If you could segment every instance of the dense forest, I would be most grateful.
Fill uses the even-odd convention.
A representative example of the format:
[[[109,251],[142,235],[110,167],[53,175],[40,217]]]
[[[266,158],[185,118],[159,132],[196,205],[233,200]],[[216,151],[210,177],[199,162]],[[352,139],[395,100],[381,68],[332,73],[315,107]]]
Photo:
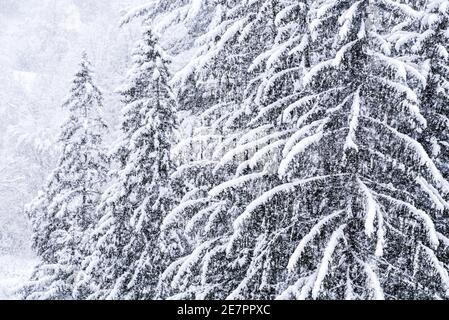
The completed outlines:
[[[31,243],[38,260],[31,275],[17,291],[22,299],[349,299],[448,299],[449,291],[449,0],[154,0],[120,11],[113,22],[124,40],[103,52],[109,77],[96,77],[96,64],[90,61],[91,47],[81,53],[70,86],[58,110],[58,134],[45,156],[48,176],[33,183],[41,191],[23,208],[32,230]],[[0,193],[4,176],[14,182],[14,170],[7,170],[11,177],[0,174]]]

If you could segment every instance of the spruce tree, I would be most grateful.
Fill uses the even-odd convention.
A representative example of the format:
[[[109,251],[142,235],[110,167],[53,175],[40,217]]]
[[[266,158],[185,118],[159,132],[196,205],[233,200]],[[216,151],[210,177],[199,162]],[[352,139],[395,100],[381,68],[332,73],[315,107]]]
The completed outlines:
[[[449,89],[448,85],[449,75],[447,67],[449,56],[448,52],[449,40],[447,33],[449,22],[449,7],[447,1],[428,1],[416,0],[409,2],[413,9],[412,13],[415,19],[407,19],[400,24],[401,28],[397,28],[389,37],[396,51],[404,58],[416,67],[420,72],[415,91],[420,99],[420,105],[423,115],[427,121],[427,127],[420,136],[420,141],[444,177],[448,180],[449,174],[448,159],[449,125],[449,114],[447,106],[449,102]],[[448,234],[449,209],[444,202],[440,203],[436,202],[434,206],[435,223],[437,230],[443,234]],[[449,243],[446,243],[438,249],[438,256],[443,262],[449,258],[447,250]]]
[[[305,68],[298,94],[291,102],[277,95],[274,100],[280,116],[270,118],[275,130],[285,130],[286,137],[274,136],[267,140],[273,156],[268,159],[261,158],[257,149],[250,152],[247,157],[256,156],[262,163],[252,172],[242,173],[209,191],[209,208],[225,200],[228,209],[215,213],[226,227],[221,214],[226,212],[233,222],[231,234],[222,228],[212,237],[203,238],[190,255],[182,258],[173,274],[171,284],[177,286],[182,294],[176,297],[242,298],[351,299],[378,299],[445,298],[448,292],[447,258],[440,253],[448,243],[447,234],[434,223],[447,206],[448,183],[418,140],[428,124],[414,88],[421,75],[415,66],[395,56],[386,40],[401,19],[416,19],[414,10],[400,1],[336,1],[320,0],[304,4],[307,9],[307,40],[292,50]],[[273,169],[277,175],[264,184],[256,183]]]
[[[97,211],[101,218],[92,240],[93,254],[86,259],[83,279],[79,282],[80,291],[89,293],[87,297],[91,299],[149,299],[153,297],[158,278],[164,263],[162,260],[168,253],[160,240],[160,228],[162,220],[176,201],[170,186],[169,176],[174,168],[169,155],[175,127],[175,113],[176,103],[168,83],[169,75],[167,68],[168,61],[150,27],[145,25],[141,39],[132,54],[132,66],[127,76],[125,84],[120,90],[124,106],[122,111],[123,117],[120,137],[113,156],[117,163],[117,167],[113,174],[113,181],[104,194]]]
[[[280,94],[288,95],[293,94],[294,83],[298,81],[300,60],[287,54],[302,42],[297,25],[290,23],[303,16],[302,11],[306,11],[304,5],[288,1],[271,1],[231,2],[222,1],[223,16],[217,25],[212,25],[209,33],[200,38],[203,42],[210,38],[210,43],[203,46],[193,61],[174,78],[180,87],[179,92],[185,93],[191,86],[186,86],[191,72],[196,73],[197,86],[207,99],[204,111],[197,114],[201,124],[193,138],[195,146],[206,142],[206,157],[212,161],[202,161],[204,171],[209,171],[216,178],[209,186],[203,185],[196,194],[188,192],[179,205],[167,218],[177,222],[191,241],[192,253],[175,261],[160,280],[168,287],[175,288],[172,292],[176,297],[189,298],[224,298],[235,283],[244,278],[244,267],[226,259],[224,239],[232,233],[232,222],[252,199],[277,180],[276,173],[249,171],[251,155],[258,151],[262,158],[270,155],[265,146],[288,134],[274,124],[264,122],[263,118],[256,120],[259,110],[275,101]],[[214,259],[226,260],[230,265],[217,264],[218,269],[201,268],[199,262],[204,259],[210,262]],[[189,154],[190,145],[181,140],[179,154]],[[244,260],[247,251],[242,251],[240,261]],[[208,277],[216,279],[207,285]],[[185,171],[189,164],[180,167]],[[198,161],[190,164],[197,165]]]
[[[103,136],[107,128],[106,124],[102,119],[102,96],[99,90],[93,82],[91,67],[86,54],[83,53],[80,67],[73,80],[70,95],[63,106],[69,113],[68,119],[62,125],[59,140],[61,147],[61,156],[57,167],[50,176],[44,189],[33,203],[29,204],[28,213],[32,221],[33,233],[33,246],[41,260],[34,272],[31,279],[23,289],[24,297],[30,299],[71,299],[75,279],[81,267],[81,262],[88,253],[88,239],[91,232],[98,219],[95,212],[107,176],[108,166],[108,158],[103,146]]]
[[[263,222],[271,213],[280,213],[276,207],[282,204],[285,213],[274,216],[275,232],[281,241],[296,239],[297,246],[289,257],[287,267],[290,272],[286,282],[296,280],[283,293],[282,297],[348,299],[414,298],[445,297],[447,290],[447,273],[436,254],[447,239],[435,229],[435,214],[447,205],[443,198],[448,192],[448,184],[417,139],[428,124],[421,113],[417,96],[412,89],[418,73],[414,67],[392,56],[384,37],[392,28],[388,20],[380,17],[393,9],[402,16],[413,15],[413,10],[398,2],[378,3],[374,1],[344,1],[336,3],[318,0],[310,24],[311,36],[322,44],[314,43],[317,58],[303,79],[305,87],[304,97],[284,112],[287,120],[292,119],[302,130],[301,136],[292,136],[293,141],[284,148],[278,171],[285,183],[267,192],[248,206],[245,212],[235,223],[237,231],[232,240],[238,244],[245,230],[255,223],[250,219],[260,215]],[[243,293],[248,284],[242,283],[235,293]],[[336,32],[330,26],[340,25]]]

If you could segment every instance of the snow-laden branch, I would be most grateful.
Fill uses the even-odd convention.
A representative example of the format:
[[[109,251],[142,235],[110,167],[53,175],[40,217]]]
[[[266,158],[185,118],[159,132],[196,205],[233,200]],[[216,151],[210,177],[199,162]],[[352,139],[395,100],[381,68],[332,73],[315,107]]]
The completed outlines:
[[[385,299],[383,290],[380,283],[379,279],[377,275],[369,264],[363,261],[363,265],[367,276],[367,280],[369,288],[373,291],[373,298],[376,300],[383,300]]]
[[[301,257],[306,248],[307,244],[309,243],[322,232],[322,228],[327,224],[344,213],[344,210],[340,210],[329,215],[320,220],[317,224],[314,225],[307,235],[302,238],[297,247],[291,256],[288,263],[287,267],[288,271],[293,272]]]
[[[371,117],[361,116],[364,119],[372,123],[382,127],[401,140],[405,143],[415,151],[416,155],[419,159],[420,164],[426,166],[430,172],[433,180],[445,193],[449,193],[449,182],[443,177],[441,173],[427,153],[422,145],[417,141],[407,135],[400,132],[394,128],[390,126],[385,123]]]
[[[322,283],[327,275],[330,262],[331,264],[332,257],[340,240],[344,237],[344,229],[346,226],[346,224],[343,224],[333,232],[327,245],[324,251],[323,255],[314,284],[312,290],[312,295],[313,299],[317,299],[319,294],[321,290]]]
[[[281,162],[279,166],[278,172],[281,177],[286,175],[290,164],[297,155],[304,152],[307,148],[314,144],[318,143],[323,137],[323,131],[318,131],[318,132],[299,141],[290,151]]]
[[[365,209],[366,213],[365,222],[365,233],[369,236],[371,236],[374,232],[374,221],[376,216],[377,208],[377,202],[376,202],[372,193],[366,185],[358,178],[357,181],[361,189],[365,199]]]
[[[383,198],[390,202],[403,207],[407,209],[410,213],[423,223],[428,235],[428,239],[433,247],[437,248],[439,244],[439,240],[436,231],[435,226],[430,216],[425,212],[415,207],[409,203],[403,201],[384,194],[376,193],[376,196]]]
[[[212,197],[216,197],[217,196],[221,193],[231,188],[235,188],[251,181],[260,179],[266,176],[268,174],[265,172],[255,172],[257,173],[253,173],[238,177],[234,179],[225,182],[215,187],[209,191],[209,195]]]
[[[234,229],[238,230],[242,228],[247,220],[256,209],[263,206],[270,201],[276,196],[283,193],[288,193],[294,191],[296,187],[303,185],[308,184],[319,181],[324,181],[336,177],[346,176],[348,174],[338,174],[332,175],[318,176],[304,179],[300,179],[289,183],[283,184],[272,189],[266,192],[257,198],[248,205],[245,210],[234,222]]]

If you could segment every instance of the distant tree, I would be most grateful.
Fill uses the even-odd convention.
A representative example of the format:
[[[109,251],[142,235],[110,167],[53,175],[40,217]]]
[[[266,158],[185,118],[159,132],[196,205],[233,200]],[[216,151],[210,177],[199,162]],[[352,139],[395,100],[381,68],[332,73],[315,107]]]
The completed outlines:
[[[70,95],[63,106],[69,113],[68,120],[62,125],[59,141],[63,150],[57,167],[51,175],[46,186],[34,202],[29,205],[28,212],[32,222],[33,230],[33,246],[41,260],[40,264],[36,268],[31,279],[25,286],[23,290],[24,297],[28,299],[71,299],[75,279],[81,268],[81,263],[88,251],[87,242],[93,227],[97,222],[96,209],[108,173],[108,158],[102,143],[103,136],[107,127],[101,116],[102,102],[102,95],[94,83],[91,68],[86,54],[84,53],[81,61],[80,68],[73,80]]]

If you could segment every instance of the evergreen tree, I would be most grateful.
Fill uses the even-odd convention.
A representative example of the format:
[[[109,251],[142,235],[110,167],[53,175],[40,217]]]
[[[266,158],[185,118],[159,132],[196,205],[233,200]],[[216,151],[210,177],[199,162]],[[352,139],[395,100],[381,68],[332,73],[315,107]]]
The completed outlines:
[[[122,134],[113,157],[118,163],[111,186],[106,191],[98,208],[101,219],[92,239],[93,254],[85,261],[84,275],[79,287],[85,292],[89,292],[88,299],[148,299],[153,297],[158,278],[164,263],[162,259],[168,253],[160,239],[160,226],[163,218],[176,201],[169,183],[169,176],[173,169],[170,157],[170,149],[175,128],[175,101],[168,83],[169,73],[167,69],[168,61],[158,44],[151,28],[145,26],[142,37],[135,49],[132,56],[133,65],[127,76],[126,83],[120,90],[124,106],[123,111]]]
[[[299,94],[292,102],[283,102],[282,97],[274,97],[282,116],[270,118],[275,130],[287,130],[284,142],[275,136],[271,137],[274,160],[261,160],[277,173],[278,181],[271,180],[265,191],[254,188],[254,182],[267,174],[263,170],[239,176],[209,191],[212,205],[222,198],[229,203],[226,211],[233,221],[232,232],[221,231],[199,243],[194,251],[180,262],[177,272],[173,271],[172,284],[185,294],[177,297],[248,298],[296,298],[359,299],[446,298],[449,282],[446,267],[447,261],[438,253],[446,247],[448,239],[435,225],[435,219],[448,207],[445,199],[449,185],[418,140],[427,126],[427,121],[421,113],[419,100],[413,89],[420,76],[419,70],[393,55],[386,39],[402,16],[415,19],[413,8],[397,1],[319,1],[311,2],[307,20],[308,40],[295,48],[305,69]],[[242,196],[246,192],[261,195],[254,198]]]
[[[192,139],[194,147],[206,142],[208,162],[202,161],[205,171],[210,170],[216,178],[208,188],[204,184],[197,194],[187,193],[179,206],[168,215],[166,220],[176,221],[191,241],[193,250],[189,256],[180,258],[165,272],[161,280],[168,287],[177,288],[171,293],[183,298],[224,298],[230,288],[244,278],[244,268],[234,261],[228,261],[229,265],[212,271],[204,267],[202,275],[199,265],[200,260],[226,259],[224,239],[232,230],[232,221],[243,211],[242,206],[250,202],[255,196],[277,180],[276,176],[263,170],[250,172],[249,166],[252,155],[259,151],[258,156],[270,158],[270,152],[265,146],[288,134],[283,128],[255,119],[261,109],[275,100],[282,93],[286,95],[292,94],[294,83],[298,81],[300,59],[290,57],[289,51],[302,43],[297,24],[290,23],[304,15],[305,7],[292,1],[271,1],[231,2],[223,1],[223,16],[217,25],[211,27],[211,31],[202,37],[203,42],[210,38],[210,43],[202,47],[195,60],[176,76],[182,93],[191,71],[197,75],[197,85],[208,98],[203,112],[198,115],[201,125]],[[189,145],[182,140],[179,146],[185,147],[179,154],[190,154]],[[215,278],[214,284],[206,285],[207,277]],[[248,255],[248,251],[241,251],[241,257]],[[188,164],[179,167],[184,170]]]
[[[449,148],[449,137],[448,133],[449,125],[449,114],[447,106],[449,102],[449,88],[448,84],[449,74],[446,66],[449,58],[448,50],[449,42],[447,31],[449,24],[449,4],[445,1],[430,1],[417,0],[409,2],[414,9],[413,13],[414,19],[408,19],[401,23],[401,28],[396,29],[390,37],[395,49],[421,72],[419,79],[416,83],[416,91],[419,97],[422,112],[427,121],[427,127],[423,132],[419,140],[435,163],[438,168],[446,179],[449,177],[448,156]],[[448,234],[449,209],[443,204],[434,205],[436,229],[443,234]],[[438,251],[438,258],[447,262],[448,256],[447,248],[449,244],[445,243]]]
[[[36,268],[31,279],[23,289],[24,298],[35,299],[71,299],[75,279],[81,267],[81,262],[87,254],[89,248],[87,244],[88,238],[98,219],[95,212],[107,175],[108,165],[108,159],[102,144],[103,136],[107,127],[102,118],[102,95],[93,81],[91,68],[86,54],[84,52],[79,70],[74,77],[70,95],[62,107],[68,110],[69,116],[62,126],[59,141],[62,148],[62,153],[57,167],[50,177],[46,186],[35,201],[29,205],[28,212],[31,219],[34,233],[33,240],[33,246],[41,260],[40,264]]]

